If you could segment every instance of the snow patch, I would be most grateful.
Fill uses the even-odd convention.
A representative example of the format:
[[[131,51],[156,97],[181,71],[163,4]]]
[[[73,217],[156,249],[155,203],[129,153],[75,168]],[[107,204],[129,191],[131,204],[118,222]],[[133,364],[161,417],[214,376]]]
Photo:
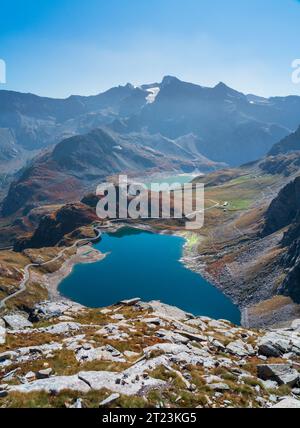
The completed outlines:
[[[155,100],[160,91],[160,89],[159,87],[156,87],[152,88],[146,89],[149,94],[146,98],[148,104],[154,103]]]

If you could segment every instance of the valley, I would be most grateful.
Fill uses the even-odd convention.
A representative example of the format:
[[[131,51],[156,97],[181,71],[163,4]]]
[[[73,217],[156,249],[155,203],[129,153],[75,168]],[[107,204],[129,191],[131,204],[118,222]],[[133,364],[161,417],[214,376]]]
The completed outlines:
[[[285,271],[280,265],[279,261],[283,253],[280,243],[282,236],[282,229],[270,236],[262,237],[261,232],[264,222],[264,217],[270,203],[285,183],[289,183],[293,176],[285,177],[279,174],[265,174],[263,161],[237,169],[225,170],[194,179],[202,181],[206,184],[205,201],[205,223],[202,229],[191,234],[185,232],[185,228],[175,221],[153,220],[144,223],[141,227],[161,233],[173,234],[185,237],[187,242],[181,255],[180,250],[175,258],[178,262],[181,257],[183,262],[189,269],[213,284],[241,309],[243,325],[259,327],[273,325],[285,325],[300,315],[299,306],[287,297],[278,297],[281,281],[285,275]],[[74,297],[75,290],[81,294],[75,283],[82,283],[82,279],[73,283],[73,274],[69,275],[76,261],[75,272],[79,269],[88,277],[89,270],[97,269],[97,254],[90,258],[96,262],[94,269],[79,263],[90,261],[85,257],[74,256],[74,243],[88,235],[93,239],[94,233],[90,226],[96,221],[93,209],[84,204],[77,204],[59,208],[53,207],[53,213],[43,219],[35,233],[28,242],[22,240],[14,246],[29,254],[57,253],[56,246],[71,246],[58,264],[52,263],[47,267],[38,266],[33,269],[33,277],[48,294],[46,287],[51,277],[54,288],[50,286],[50,294],[55,299],[60,298],[55,289],[63,278],[62,288],[67,287],[69,296],[78,301],[78,296]],[[151,247],[145,244],[139,244],[138,238],[134,236],[134,244],[151,252]],[[149,290],[161,279],[162,272],[160,267]],[[113,273],[116,269],[110,264],[103,278],[109,278],[109,272]],[[166,248],[164,254],[175,251],[171,242]],[[163,282],[167,284],[175,271],[171,269],[167,279]],[[201,315],[210,310],[205,302]],[[115,264],[119,265],[122,260],[122,252],[119,260],[116,254]],[[166,302],[179,306],[181,302],[171,300]],[[142,270],[147,268],[151,255],[146,256],[147,263]],[[191,311],[197,313],[197,301]],[[125,293],[118,298],[133,297]],[[131,292],[142,296],[142,289],[139,294],[137,289]],[[163,263],[164,269],[170,269],[168,264]],[[99,264],[108,263],[109,258]],[[130,278],[125,281],[129,286]],[[196,277],[191,283],[197,283]],[[14,307],[14,298],[10,301]],[[124,255],[129,250],[124,248]],[[70,265],[69,258],[74,260]],[[202,289],[200,284],[197,293]],[[56,270],[62,273],[55,274]],[[194,301],[191,295],[190,302]],[[198,305],[201,305],[202,296]],[[73,217],[73,223],[69,221]]]

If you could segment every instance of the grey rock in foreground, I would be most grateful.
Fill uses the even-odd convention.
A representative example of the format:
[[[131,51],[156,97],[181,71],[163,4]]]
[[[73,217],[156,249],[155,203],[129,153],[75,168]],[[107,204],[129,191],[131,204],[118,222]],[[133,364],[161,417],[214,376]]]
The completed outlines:
[[[258,344],[260,354],[269,357],[280,357],[286,354],[291,353],[298,356],[300,355],[300,332],[293,330],[293,327],[290,329],[273,331],[269,332],[262,338]]]
[[[11,387],[9,391],[24,393],[40,392],[44,392],[57,394],[65,390],[76,391],[86,393],[90,391],[90,387],[83,381],[78,378],[75,374],[74,376],[68,376],[54,377],[47,379],[43,379]]]
[[[139,298],[132,298],[134,299],[124,300],[119,303],[126,306],[133,306],[141,301],[141,299]]]
[[[166,382],[148,377],[144,378],[142,377],[138,379],[136,377],[129,379],[129,376],[124,376],[125,373],[117,373],[101,371],[97,372],[81,372],[73,376],[60,376],[38,380],[9,388],[10,392],[30,393],[35,392],[59,393],[66,390],[81,392],[86,393],[92,390],[99,391],[103,389],[108,389],[111,391],[124,394],[129,396],[138,394],[141,390],[145,389],[149,390],[156,388],[163,387]]]
[[[272,407],[273,408],[283,409],[286,408],[299,408],[300,410],[300,401],[292,398],[287,398]]]
[[[11,314],[3,317],[4,320],[8,327],[12,329],[13,330],[19,330],[27,328],[32,328],[33,326],[34,325],[23,316],[19,314]]]
[[[144,303],[140,303],[140,306],[146,309],[149,309],[153,310],[155,315],[159,317],[166,318],[171,318],[175,320],[182,321],[191,319],[195,318],[193,315],[186,312],[176,307],[172,306],[162,303],[159,301],[150,301],[152,302]]]
[[[300,380],[300,373],[287,364],[272,364],[268,365],[260,365],[257,367],[258,371],[258,375],[260,379],[267,380],[276,381],[280,385],[288,385],[292,387],[297,385]]]
[[[75,314],[73,313],[77,314],[85,308],[76,303],[67,301],[45,301],[35,305],[34,316],[39,320],[45,319],[49,319],[62,316],[66,313],[70,315]]]

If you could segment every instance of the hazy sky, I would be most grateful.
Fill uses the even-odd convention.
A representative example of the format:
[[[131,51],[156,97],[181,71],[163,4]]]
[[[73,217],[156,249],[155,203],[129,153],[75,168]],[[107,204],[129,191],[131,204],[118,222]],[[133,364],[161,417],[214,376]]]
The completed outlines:
[[[220,81],[244,92],[267,96],[274,95],[300,94],[300,85],[291,83],[292,60],[300,57],[300,3],[295,0],[56,0],[1,0],[0,13],[0,57],[7,63],[7,85],[0,85],[0,89],[9,89],[56,97],[65,97],[71,94],[95,94],[113,86],[130,82],[136,85],[147,82],[160,81],[163,75],[171,74],[185,80],[212,87]]]

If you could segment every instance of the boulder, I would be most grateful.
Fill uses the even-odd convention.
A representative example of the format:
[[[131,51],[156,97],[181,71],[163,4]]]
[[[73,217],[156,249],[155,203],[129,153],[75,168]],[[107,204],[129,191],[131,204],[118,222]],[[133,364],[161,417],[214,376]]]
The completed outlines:
[[[46,379],[50,377],[53,371],[52,368],[47,368],[49,369],[44,369],[37,372],[36,374],[36,378],[39,379]]]
[[[141,355],[139,353],[131,351],[124,351],[124,353],[123,353],[125,357],[130,359],[131,358],[137,358]]]
[[[259,352],[261,354],[268,357],[279,357],[288,352],[290,346],[288,338],[282,338],[281,336],[274,332],[269,332],[271,333],[268,333],[262,338],[258,344]]]
[[[152,317],[154,318],[147,318],[143,319],[143,323],[144,322],[147,324],[152,324],[158,326],[164,326],[165,324],[160,318],[156,318]]]
[[[273,408],[277,408],[281,409],[286,408],[299,408],[300,410],[300,401],[293,398],[286,398],[277,404],[272,407]]]
[[[63,323],[56,324],[39,330],[41,332],[47,333],[55,335],[58,334],[58,335],[63,334],[67,334],[67,333],[80,331],[82,327],[82,325],[74,322],[61,322]]]
[[[133,371],[132,376],[130,370],[121,373],[105,372],[106,371],[98,372],[80,372],[77,377],[84,382],[93,390],[99,391],[103,389],[107,389],[115,393],[131,396],[136,395],[144,389],[150,390],[152,389],[156,389],[166,386],[165,382],[161,380],[152,378],[148,376],[146,377],[141,376],[138,378],[136,373]]]
[[[189,343],[190,339],[185,336],[184,336],[181,334],[176,333],[170,330],[166,330],[162,329],[156,332],[157,337],[158,337],[171,342],[174,343],[181,344],[185,344]]]
[[[15,330],[19,330],[27,328],[31,328],[34,326],[33,325],[28,319],[23,316],[19,314],[10,314],[3,317],[3,318],[6,324],[10,329]]]
[[[180,309],[166,304],[164,304],[159,301],[152,301],[148,303],[141,303],[140,305],[142,308],[149,309],[153,310],[154,314],[154,316],[157,316],[166,319],[171,319],[179,321],[181,321],[196,318],[191,314],[187,313]]]
[[[120,314],[116,314],[111,316],[112,319],[117,321],[121,321],[125,319],[124,315]]]
[[[140,302],[142,300],[139,298],[132,298],[134,299],[124,300],[119,302],[119,304],[126,306],[133,306]]]
[[[300,319],[296,319],[298,320],[294,320],[291,325],[291,327],[293,330],[298,331],[300,332]]]
[[[8,360],[12,361],[12,360],[16,359],[18,354],[14,351],[7,351],[5,352],[0,354],[0,363],[5,362]]]
[[[53,393],[57,394],[65,390],[76,391],[86,393],[90,391],[90,387],[83,381],[78,378],[75,374],[74,376],[65,376],[53,377],[46,379],[42,379],[27,383],[10,387],[8,391],[24,393],[38,392],[43,391],[47,393]]]
[[[230,390],[230,388],[227,384],[223,383],[213,383],[215,384],[210,384],[208,385],[210,389],[217,392],[221,392]]]
[[[265,389],[273,389],[273,390],[278,388],[278,383],[274,381],[268,380],[265,381],[263,380],[262,379],[262,383]]]
[[[122,354],[118,351],[112,347],[106,346],[98,348],[93,348],[92,346],[88,347],[83,347],[76,352],[76,357],[77,361],[82,362],[89,362],[98,360],[107,361],[112,361],[118,363],[124,363],[127,361]]]
[[[197,334],[188,332],[181,330],[175,330],[175,333],[188,338],[190,341],[201,342],[205,342],[207,341],[207,337],[202,335]]]
[[[222,378],[219,377],[214,375],[212,375],[204,377],[205,380],[207,384],[217,384],[222,383]]]
[[[105,308],[101,310],[100,309],[100,313],[103,315],[107,315],[111,313],[113,311],[110,309]]]
[[[194,326],[198,328],[202,331],[205,331],[207,329],[207,325],[202,319],[202,318],[197,317],[199,318],[192,319],[187,321],[187,324],[193,326]]]
[[[33,372],[31,371],[27,373],[24,377],[24,378],[26,382],[30,382],[36,380],[36,374]]]
[[[297,385],[300,379],[300,373],[287,364],[273,364],[267,365],[259,365],[257,368],[258,372],[258,376],[260,379],[267,380],[275,381],[280,385],[288,385],[292,387]]]
[[[230,328],[230,326],[228,322],[224,322],[223,320],[212,320],[208,322],[208,326],[212,329],[219,329],[221,330]]]
[[[49,319],[62,316],[66,312],[72,312],[77,313],[83,309],[83,307],[77,303],[64,301],[47,301],[36,304],[34,308],[34,315],[38,320],[45,319]]]
[[[254,354],[254,350],[253,350],[252,346],[248,345],[241,340],[237,340],[237,341],[231,343],[227,345],[226,350],[231,354],[242,358]]]
[[[258,346],[260,354],[268,357],[280,357],[286,354],[291,353],[295,355],[300,355],[300,333],[286,330],[279,330],[275,331],[269,332],[259,341]]]

